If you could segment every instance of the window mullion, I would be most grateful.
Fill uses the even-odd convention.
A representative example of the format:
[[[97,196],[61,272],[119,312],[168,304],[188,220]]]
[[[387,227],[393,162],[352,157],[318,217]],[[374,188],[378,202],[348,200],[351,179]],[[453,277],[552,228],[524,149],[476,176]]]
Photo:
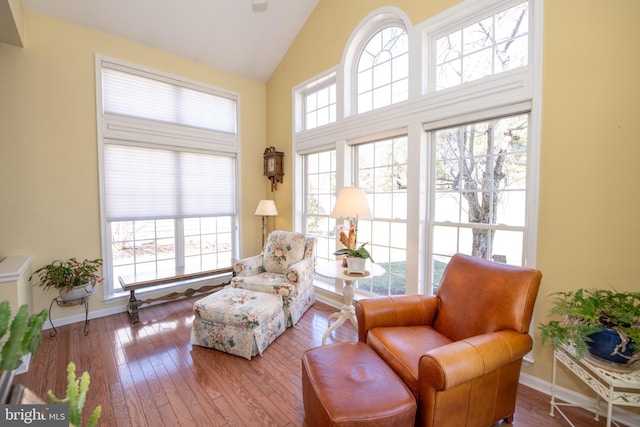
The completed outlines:
[[[185,249],[184,244],[185,240],[184,223],[184,219],[178,217],[175,221],[175,231],[174,236],[175,242],[175,256],[176,268],[183,267],[185,266]]]

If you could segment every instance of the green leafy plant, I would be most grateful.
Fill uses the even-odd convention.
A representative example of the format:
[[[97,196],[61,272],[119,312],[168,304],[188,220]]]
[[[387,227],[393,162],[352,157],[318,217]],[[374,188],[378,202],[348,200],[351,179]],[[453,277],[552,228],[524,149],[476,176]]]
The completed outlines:
[[[99,269],[103,262],[100,258],[92,260],[86,259],[80,263],[76,258],[71,258],[65,261],[57,260],[38,269],[30,276],[29,281],[36,278],[35,284],[41,286],[46,290],[51,287],[57,289],[70,289],[76,286],[82,286],[89,283],[92,287],[103,281],[99,273]]]
[[[357,249],[342,248],[334,252],[334,255],[344,255],[368,259],[371,259],[372,262],[374,262],[369,252],[364,246],[370,242],[366,242],[358,247]]]
[[[8,332],[8,338],[2,347],[0,361],[0,370],[5,371],[15,370],[22,364],[22,357],[35,351],[41,342],[41,330],[47,316],[47,310],[43,310],[37,314],[29,315],[28,310],[28,306],[25,304],[21,306],[13,319],[11,319],[11,313],[9,301],[4,301],[0,302],[0,339],[3,339]]]
[[[576,357],[583,358],[587,350],[587,343],[592,342],[591,335],[605,328],[614,329],[620,337],[623,347],[628,346],[634,353],[636,359],[640,351],[640,292],[618,292],[614,290],[598,289],[580,289],[576,291],[565,291],[552,294],[554,298],[550,314],[561,316],[561,320],[551,320],[539,325],[543,345],[547,340],[551,340],[554,350],[564,345],[572,345],[576,351]]]
[[[90,376],[85,370],[79,380],[76,376],[76,367],[74,363],[70,362],[67,367],[67,383],[66,396],[63,398],[56,397],[52,390],[48,390],[48,396],[52,403],[61,404],[68,403],[70,408],[69,411],[69,422],[76,426],[80,426],[82,422],[82,415],[90,382]],[[87,425],[89,427],[95,426],[100,417],[102,408],[99,404],[94,410]]]

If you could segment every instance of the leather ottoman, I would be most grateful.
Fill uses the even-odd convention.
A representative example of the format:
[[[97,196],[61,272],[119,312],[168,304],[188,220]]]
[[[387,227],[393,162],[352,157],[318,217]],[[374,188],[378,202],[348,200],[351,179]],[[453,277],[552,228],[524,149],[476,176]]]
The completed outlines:
[[[302,356],[302,380],[303,402],[306,413],[306,422],[309,427],[324,426],[336,427],[341,426],[414,426],[416,410],[416,403],[412,394],[403,382],[369,346],[359,342],[328,345],[307,350]]]

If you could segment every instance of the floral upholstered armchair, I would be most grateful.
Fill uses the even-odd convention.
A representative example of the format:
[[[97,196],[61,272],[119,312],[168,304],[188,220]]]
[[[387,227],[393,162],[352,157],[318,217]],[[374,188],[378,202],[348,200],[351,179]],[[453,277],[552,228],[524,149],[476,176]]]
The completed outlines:
[[[240,260],[234,266],[235,277],[231,280],[231,287],[282,295],[284,312],[288,327],[295,325],[315,300],[313,281],[315,264],[315,238],[306,236],[300,233],[276,230],[269,234],[262,254]]]

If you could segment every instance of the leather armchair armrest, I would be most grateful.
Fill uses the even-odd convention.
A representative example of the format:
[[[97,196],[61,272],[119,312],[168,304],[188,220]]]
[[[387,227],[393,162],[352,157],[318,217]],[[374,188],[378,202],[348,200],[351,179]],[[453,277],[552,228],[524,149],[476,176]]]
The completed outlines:
[[[529,334],[525,334],[510,330],[496,332],[475,336],[465,340],[457,341],[429,351],[422,356],[419,363],[419,379],[418,383],[420,388],[431,387],[437,390],[446,390],[484,375],[521,358],[532,348],[532,340]]]
[[[250,276],[258,274],[264,272],[263,266],[263,256],[261,255],[254,256],[242,259],[236,262],[234,266],[234,271],[237,276]]]
[[[366,342],[366,337],[369,330],[376,327],[404,326],[431,325],[437,312],[439,305],[439,300],[436,296],[416,295],[400,295],[398,296],[387,296],[370,298],[357,301],[355,307],[358,323],[358,337],[360,342]]]

